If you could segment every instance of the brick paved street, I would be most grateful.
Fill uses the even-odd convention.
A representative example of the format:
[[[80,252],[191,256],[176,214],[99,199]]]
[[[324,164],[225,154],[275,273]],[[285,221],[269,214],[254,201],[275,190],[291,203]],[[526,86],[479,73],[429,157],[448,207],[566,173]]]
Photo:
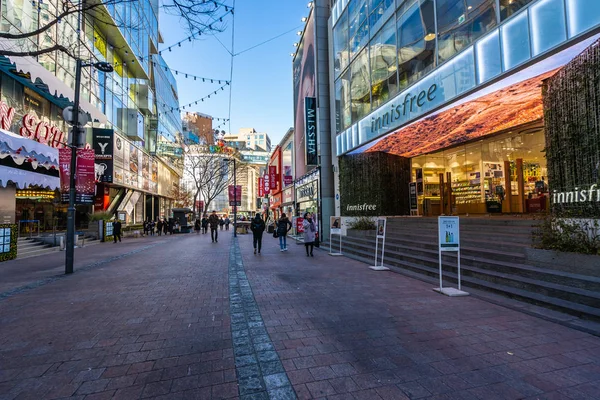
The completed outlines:
[[[470,297],[452,299],[433,292],[430,285],[389,272],[374,272],[361,263],[341,257],[334,258],[319,249],[312,258],[304,256],[304,248],[290,240],[288,252],[280,252],[276,240],[265,234],[263,254],[253,255],[250,235],[239,235],[239,250],[229,233],[221,232],[220,242],[213,244],[206,234],[130,240],[121,245],[103,244],[77,251],[76,274],[59,279],[64,252],[46,257],[28,259],[0,266],[0,362],[0,399],[97,399],[178,398],[303,399],[317,398],[338,399],[600,399],[600,338]]]

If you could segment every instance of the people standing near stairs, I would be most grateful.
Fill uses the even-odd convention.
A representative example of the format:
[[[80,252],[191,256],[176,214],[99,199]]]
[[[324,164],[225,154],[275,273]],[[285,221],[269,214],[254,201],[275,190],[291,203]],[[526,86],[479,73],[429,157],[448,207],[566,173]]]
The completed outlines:
[[[113,224],[113,233],[114,243],[117,243],[117,238],[120,243],[121,241],[121,235],[122,227],[121,223],[119,219],[116,219],[114,223]]]
[[[254,254],[257,254],[257,248],[260,255],[262,244],[262,239],[263,233],[265,229],[265,223],[262,219],[260,213],[256,213],[255,217],[251,223],[250,228],[253,234],[253,240]]]
[[[303,217],[303,228],[304,232],[303,233],[304,243],[306,250],[306,257],[310,256],[313,257],[313,252],[314,244],[316,236],[316,227],[314,222],[312,218],[312,214],[307,212]]]
[[[280,252],[287,251],[287,234],[292,227],[292,224],[287,217],[285,213],[282,213],[281,218],[278,220],[276,225],[277,229],[277,237],[279,238],[280,248]]]

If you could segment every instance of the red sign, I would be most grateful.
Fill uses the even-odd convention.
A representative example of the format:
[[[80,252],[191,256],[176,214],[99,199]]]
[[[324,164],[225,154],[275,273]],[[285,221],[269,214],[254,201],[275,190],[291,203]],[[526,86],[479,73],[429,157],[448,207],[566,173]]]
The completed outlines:
[[[289,175],[284,175],[284,185],[287,186],[292,184],[293,182],[293,177]]]
[[[197,212],[202,213],[204,210],[204,202],[203,200],[200,200],[196,201],[196,208]]]
[[[38,121],[34,115],[30,114],[25,114],[21,121],[21,127],[19,130],[19,134],[26,138],[31,139],[55,148],[63,148],[66,140],[66,135],[57,127],[46,122]],[[15,109],[9,106],[4,102],[0,101],[0,127],[5,130],[10,130],[15,113]]]
[[[95,204],[95,154],[93,149],[77,149],[75,185],[76,193],[75,204]],[[59,151],[59,162],[62,198],[63,202],[69,202],[70,180],[70,168],[71,148],[61,148]]]
[[[270,193],[269,174],[265,174],[263,180],[264,184],[263,191],[264,192],[263,195],[266,196]]]
[[[269,166],[269,179],[270,189],[277,189],[277,175],[276,166]]]
[[[298,217],[296,220],[296,229],[297,233],[303,233],[304,231],[303,225],[303,221],[304,221],[302,217]]]
[[[258,179],[258,197],[260,198],[264,197],[264,178],[260,177]]]
[[[241,206],[242,190],[242,186],[240,185],[229,185],[228,191],[229,197],[229,205],[232,206]]]
[[[94,208],[94,212],[99,212],[106,211],[110,204],[110,193],[108,185],[99,184],[97,187]]]

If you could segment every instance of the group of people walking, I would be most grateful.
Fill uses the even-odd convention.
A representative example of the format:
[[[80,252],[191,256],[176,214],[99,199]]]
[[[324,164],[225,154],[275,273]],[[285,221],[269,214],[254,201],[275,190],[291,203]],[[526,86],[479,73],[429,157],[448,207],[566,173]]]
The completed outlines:
[[[211,236],[212,242],[218,242],[218,229],[222,230],[225,228],[228,232],[231,222],[227,215],[225,217],[217,215],[214,209],[211,214],[207,217],[205,213],[202,219],[196,218],[194,225],[194,229],[197,235],[201,232],[203,234],[207,233],[207,230],[210,226]]]
[[[303,236],[306,252],[306,256],[314,256],[313,252],[316,239],[316,225],[312,218],[312,214],[308,213],[305,213],[303,218]],[[281,216],[275,223],[273,236],[279,239],[280,252],[288,251],[287,244],[287,236],[292,227],[292,223],[284,212]],[[260,213],[257,213],[251,223],[250,228],[253,234],[253,242],[254,254],[261,253],[263,235],[266,225]]]

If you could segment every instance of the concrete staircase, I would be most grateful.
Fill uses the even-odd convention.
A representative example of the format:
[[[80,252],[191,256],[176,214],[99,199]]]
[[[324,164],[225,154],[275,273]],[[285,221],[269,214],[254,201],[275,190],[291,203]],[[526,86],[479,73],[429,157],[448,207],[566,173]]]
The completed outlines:
[[[527,260],[525,250],[531,246],[535,220],[518,218],[487,217],[463,217],[461,221],[461,270],[462,284],[465,290],[471,288],[502,296],[595,321],[600,321],[600,277],[585,275],[553,269],[552,265],[536,266]],[[437,218],[401,217],[387,219],[384,265],[397,272],[439,285],[439,267],[437,243]],[[343,255],[374,265],[375,231],[349,231],[349,235],[343,238]],[[446,253],[442,256],[444,285],[457,286],[457,253]],[[339,238],[334,236],[331,243],[334,249],[339,248]]]
[[[60,250],[59,244],[61,239],[57,236],[57,246],[53,246],[45,243],[39,238],[19,238],[17,246],[17,259],[21,259],[49,254]],[[94,239],[86,237],[83,240],[80,236],[77,244],[80,248],[83,245],[85,247],[101,243],[100,239]]]
[[[17,259],[21,259],[31,257],[43,255],[54,252],[60,249],[57,247],[52,247],[39,241],[34,238],[19,238],[17,246]]]

